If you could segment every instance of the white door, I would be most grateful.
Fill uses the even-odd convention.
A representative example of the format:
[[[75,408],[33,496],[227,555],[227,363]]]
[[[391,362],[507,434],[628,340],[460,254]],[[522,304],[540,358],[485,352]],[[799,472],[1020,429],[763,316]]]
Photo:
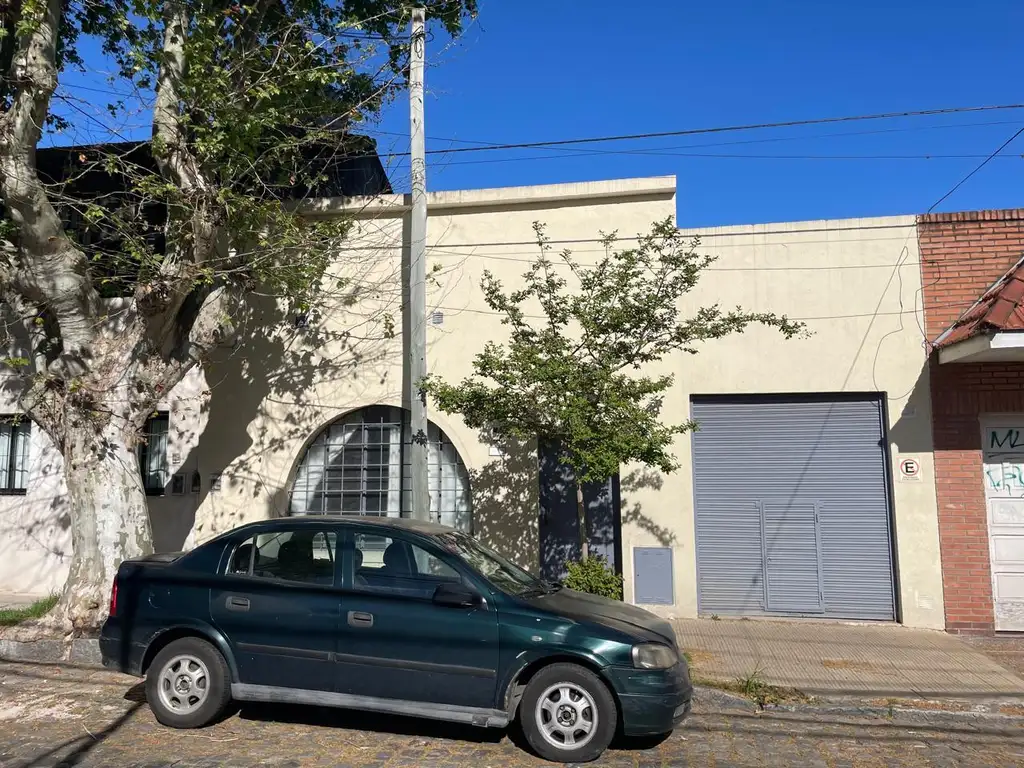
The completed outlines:
[[[1024,632],[1024,421],[998,423],[988,426],[983,430],[984,468],[984,484],[986,493],[996,631]]]

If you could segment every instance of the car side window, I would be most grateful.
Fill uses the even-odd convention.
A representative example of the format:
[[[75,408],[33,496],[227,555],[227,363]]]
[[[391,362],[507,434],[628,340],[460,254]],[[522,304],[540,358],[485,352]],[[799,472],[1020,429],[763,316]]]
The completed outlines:
[[[354,540],[354,553],[355,561],[353,589],[362,592],[430,599],[440,583],[462,583],[462,578],[456,570],[423,548],[399,538],[356,533]]]
[[[287,530],[260,534],[238,544],[232,554],[227,567],[227,574],[249,576],[268,579],[331,586],[334,581],[334,566],[336,555],[336,534],[332,532],[305,530]]]

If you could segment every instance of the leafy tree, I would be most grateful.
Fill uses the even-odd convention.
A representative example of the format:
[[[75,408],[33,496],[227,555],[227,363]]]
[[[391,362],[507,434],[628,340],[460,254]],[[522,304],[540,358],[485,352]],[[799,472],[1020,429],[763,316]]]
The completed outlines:
[[[301,306],[316,298],[329,255],[348,230],[348,221],[306,217],[302,200],[331,189],[341,157],[367,151],[349,132],[374,115],[405,85],[410,3],[399,0],[14,0],[0,8],[0,182],[6,247],[0,253],[0,300],[31,336],[31,349],[5,358],[24,374],[23,410],[47,433],[62,454],[71,510],[73,554],[69,579],[53,618],[76,631],[93,629],[104,616],[108,587],[121,560],[151,551],[151,535],[136,451],[143,425],[161,397],[237,333],[245,294],[255,290]],[[70,164],[55,177],[40,167],[37,148],[45,136],[76,126],[69,116],[96,120],[71,85],[69,95],[57,91],[69,75],[109,66],[111,135],[119,136],[115,121],[142,118],[151,126],[151,138],[144,144],[97,145],[69,155]],[[476,10],[476,0],[427,0],[427,18],[452,36]],[[87,45],[102,53],[102,61],[86,59]]]
[[[654,224],[649,233],[638,238],[635,247],[616,249],[616,235],[603,236],[605,254],[593,265],[581,264],[567,249],[554,256],[542,224],[534,224],[541,253],[522,278],[522,286],[510,292],[488,271],[481,282],[486,302],[510,330],[506,343],[489,342],[474,360],[474,375],[455,385],[430,376],[422,385],[442,412],[460,414],[468,425],[500,436],[547,441],[560,447],[562,460],[575,471],[577,508],[583,560],[589,556],[583,497],[583,483],[607,481],[623,464],[640,463],[668,473],[679,467],[671,448],[676,437],[695,428],[694,422],[662,423],[661,400],[674,381],[673,375],[649,375],[645,372],[675,350],[696,354],[699,344],[739,332],[754,322],[777,329],[788,339],[802,332],[804,325],[777,314],[722,309],[718,304],[698,309],[691,317],[683,314],[682,300],[715,258],[697,253],[698,240],[687,241],[670,220]]]

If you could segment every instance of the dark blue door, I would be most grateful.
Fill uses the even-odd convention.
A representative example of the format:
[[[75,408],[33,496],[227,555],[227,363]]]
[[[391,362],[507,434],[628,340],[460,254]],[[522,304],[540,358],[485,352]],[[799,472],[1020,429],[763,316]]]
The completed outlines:
[[[566,577],[566,563],[581,557],[576,484],[573,470],[561,458],[557,445],[542,440],[538,450],[538,467],[540,514],[539,524],[540,576],[551,581],[560,581]],[[620,498],[619,477],[615,476],[604,483],[584,483],[584,501],[590,553],[602,556],[611,568],[618,573],[622,572]]]

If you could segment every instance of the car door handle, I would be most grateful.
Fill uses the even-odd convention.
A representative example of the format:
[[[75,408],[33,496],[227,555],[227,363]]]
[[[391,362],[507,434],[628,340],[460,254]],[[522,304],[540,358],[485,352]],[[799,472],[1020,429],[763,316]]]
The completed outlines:
[[[347,615],[348,624],[353,627],[369,628],[373,626],[374,618],[372,614],[364,612],[349,611]]]
[[[244,612],[249,610],[250,606],[250,602],[248,598],[233,596],[229,596],[226,601],[226,606],[229,611],[235,611]]]

